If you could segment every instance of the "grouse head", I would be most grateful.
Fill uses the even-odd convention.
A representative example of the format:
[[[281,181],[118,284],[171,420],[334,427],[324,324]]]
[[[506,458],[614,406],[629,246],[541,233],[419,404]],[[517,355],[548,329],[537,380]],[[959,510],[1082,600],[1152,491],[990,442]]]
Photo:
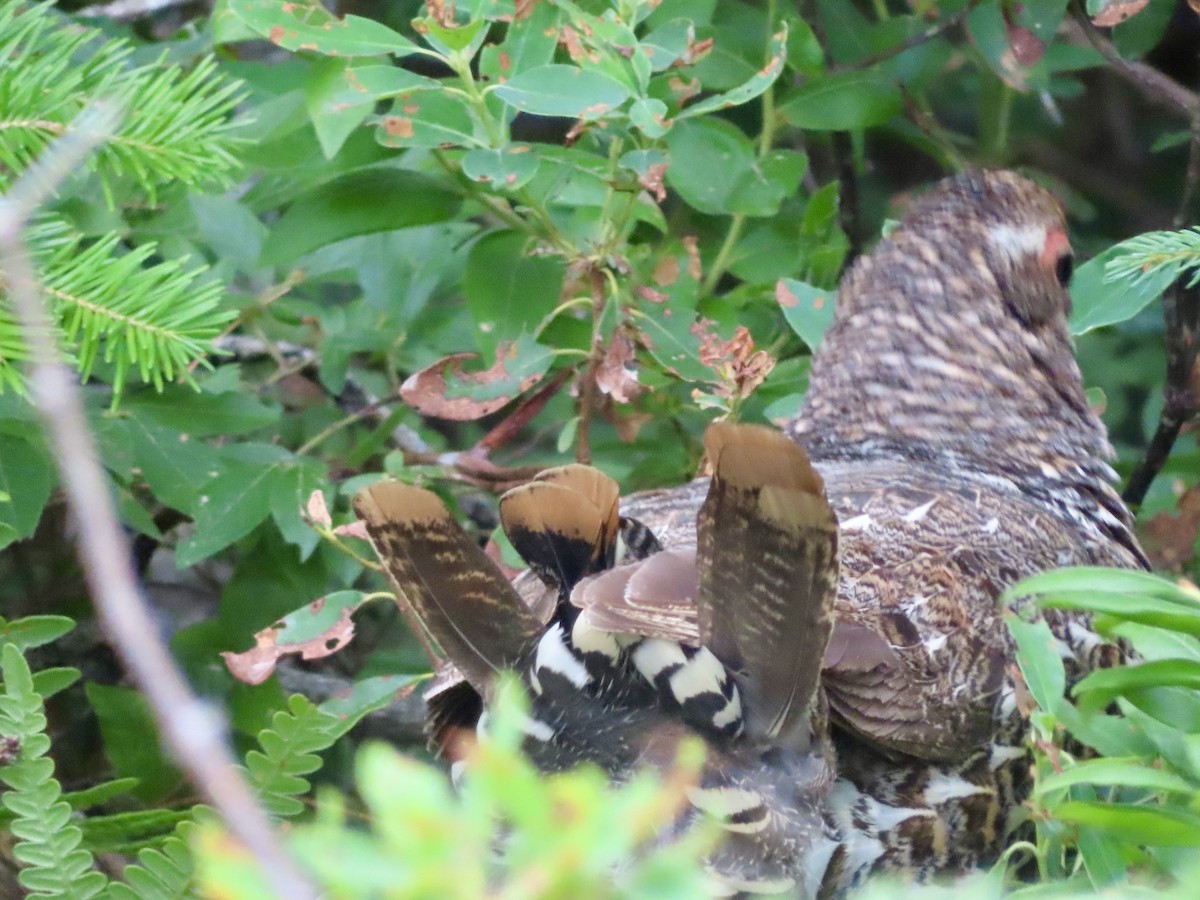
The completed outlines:
[[[946,178],[913,204],[904,219],[847,273],[839,288],[835,318],[813,360],[806,404],[790,431],[818,459],[889,458],[1001,477],[1050,507],[1098,511],[1110,528],[1127,531],[1128,515],[1112,487],[1113,473],[1104,460],[1112,456],[1102,423],[1088,405],[1069,330],[1071,254],[1061,203],[1046,189],[1010,171],[979,171]]]

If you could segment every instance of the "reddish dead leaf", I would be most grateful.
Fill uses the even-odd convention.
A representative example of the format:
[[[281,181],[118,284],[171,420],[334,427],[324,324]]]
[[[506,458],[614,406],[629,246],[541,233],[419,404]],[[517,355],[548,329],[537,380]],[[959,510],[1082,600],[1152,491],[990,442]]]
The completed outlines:
[[[581,41],[579,33],[569,25],[563,25],[560,36],[560,42],[565,46],[572,61],[579,62],[585,61],[595,62],[599,61],[599,54],[584,47]]]
[[[466,361],[476,359],[478,354],[470,353],[452,354],[409,377],[401,386],[400,395],[406,403],[423,414],[456,421],[476,420],[497,411],[509,403],[514,397],[530,388],[541,379],[542,373],[532,374],[521,380],[516,390],[486,399],[448,395],[447,371],[466,388],[491,385],[509,378],[507,364],[513,351],[513,344],[505,343],[497,347],[497,360],[490,368],[477,372],[466,372],[462,366]]]
[[[514,7],[514,21],[520,20],[528,17],[532,12],[538,0],[516,0]]]
[[[632,443],[636,440],[641,429],[656,417],[651,413],[637,413],[617,414],[614,409],[609,417],[615,429],[619,440],[625,443]]]
[[[783,279],[779,279],[776,283],[775,288],[775,296],[778,304],[782,307],[794,307],[799,304],[799,300],[786,284]]]
[[[402,138],[412,138],[414,135],[414,130],[413,121],[408,118],[397,116],[385,116],[382,122],[385,131],[391,135]]]
[[[334,534],[341,537],[353,537],[361,539],[365,541],[369,540],[369,536],[366,531],[365,524],[360,521],[349,522],[334,529]]]
[[[1100,27],[1111,27],[1125,21],[1138,13],[1149,4],[1149,0],[1119,0],[1108,5],[1096,15],[1092,17],[1093,24]],[[1197,7],[1200,3],[1196,0],[1189,0],[1189,5],[1200,13]]]
[[[632,341],[623,331],[617,330],[614,334],[596,371],[595,378],[596,384],[601,393],[611,396],[614,401],[620,403],[629,403],[644,390],[644,386],[639,383],[637,371],[630,365],[634,360],[634,349]]]
[[[1008,665],[1010,679],[1014,688],[1014,696],[1018,712],[1025,718],[1029,718],[1037,708],[1037,704],[1024,679],[1019,667],[1015,662]]]
[[[654,282],[662,287],[667,287],[675,283],[681,271],[679,260],[673,256],[663,256],[656,265],[652,275]]]
[[[287,627],[287,620],[275,624],[255,634],[256,647],[240,653],[226,652],[221,653],[230,672],[240,681],[254,685],[261,684],[273,674],[280,658],[289,655],[298,655],[307,660],[322,658],[338,651],[350,641],[354,634],[354,626],[350,615],[357,606],[344,606],[338,612],[334,621],[316,635],[301,641],[290,643],[280,643],[281,634]],[[325,604],[325,598],[320,598],[309,605],[304,612],[311,617],[320,616]]]
[[[732,339],[722,340],[718,334],[709,330],[715,323],[707,319],[699,319],[692,327],[692,331],[700,340],[698,355],[701,362],[716,373],[716,394],[729,400],[747,398],[765,379],[775,365],[775,359],[764,351],[754,349],[754,342],[747,328],[743,326],[737,326]]]
[[[442,28],[456,28],[455,2],[451,1],[442,0],[427,0],[426,5],[430,15]]]
[[[1143,544],[1154,568],[1159,569],[1179,570],[1193,560],[1195,553],[1195,545],[1200,529],[1200,486],[1194,486],[1181,493],[1175,512],[1160,512],[1149,519],[1142,528]]]
[[[1028,67],[1034,65],[1043,57],[1046,48],[1043,42],[1029,29],[1020,25],[1010,24],[1006,26],[1011,53],[1016,64],[1023,67]]]
[[[668,85],[676,101],[677,105],[682,106],[688,100],[697,95],[701,92],[702,88],[701,84],[698,78],[694,78],[687,80],[677,77],[673,77],[669,79]]]
[[[688,274],[694,279],[698,281],[702,278],[702,265],[696,236],[692,235],[686,235],[681,238],[681,242],[685,249],[688,258],[687,269]]]
[[[669,300],[669,296],[662,292],[653,289],[647,286],[639,286],[636,290],[638,296],[647,301],[658,304],[665,303]]]
[[[483,548],[486,555],[494,562],[508,580],[512,580],[524,570],[510,566],[504,561],[500,547],[494,539],[489,539]]]
[[[311,523],[322,528],[328,528],[332,525],[332,521],[326,503],[322,490],[314,490],[307,501],[306,511],[307,517]]]

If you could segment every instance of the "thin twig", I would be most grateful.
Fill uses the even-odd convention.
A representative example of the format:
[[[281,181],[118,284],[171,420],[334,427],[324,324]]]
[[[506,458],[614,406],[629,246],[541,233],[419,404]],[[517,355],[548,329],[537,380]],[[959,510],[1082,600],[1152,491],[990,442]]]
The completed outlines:
[[[0,252],[8,278],[8,291],[30,353],[29,384],[55,455],[67,500],[78,524],[78,550],[98,618],[150,705],[166,742],[208,801],[218,810],[228,828],[258,860],[278,896],[290,900],[316,897],[315,891],[280,842],[276,832],[241,775],[223,737],[223,726],[217,715],[193,694],[160,639],[138,586],[132,566],[132,555],[116,516],[110,488],[98,459],[75,376],[59,359],[53,327],[20,231],[28,218],[115,127],[121,115],[114,105],[98,104],[82,112],[71,129],[42,155],[0,202]]]
[[[1076,22],[1085,37],[1110,65],[1112,71],[1132,85],[1149,101],[1174,113],[1181,114],[1191,121],[1200,115],[1200,96],[1146,63],[1126,59],[1120,55],[1114,44],[1106,38],[1092,22],[1081,0],[1073,0],[1072,11]]]
[[[924,31],[913,35],[894,45],[847,66],[841,67],[834,67],[834,71],[856,71],[868,68],[930,41],[961,24],[981,0],[970,0],[961,10],[941,20]]]
[[[1184,275],[1163,294],[1167,365],[1167,380],[1164,389],[1164,404],[1155,433],[1131,476],[1123,494],[1125,501],[1133,507],[1140,506],[1150,485],[1165,463],[1183,425],[1200,412],[1200,400],[1192,386],[1192,375],[1200,348],[1198,329],[1200,325],[1200,286],[1184,287]]]

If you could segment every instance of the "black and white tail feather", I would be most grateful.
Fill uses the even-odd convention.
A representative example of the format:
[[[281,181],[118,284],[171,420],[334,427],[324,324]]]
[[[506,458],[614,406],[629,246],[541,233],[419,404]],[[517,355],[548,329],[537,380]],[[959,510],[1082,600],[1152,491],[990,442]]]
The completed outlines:
[[[397,591],[487,704],[497,671],[521,672],[532,696],[524,748],[542,769],[556,770],[591,761],[619,779],[641,766],[668,766],[686,735],[700,735],[710,748],[701,779],[689,792],[693,810],[718,820],[726,836],[710,861],[716,893],[799,891],[814,897],[832,868],[845,869],[847,845],[829,802],[834,783],[834,762],[818,675],[832,626],[838,567],[836,522],[819,477],[800,448],[781,433],[763,427],[717,423],[705,435],[713,481],[698,520],[696,552],[663,551],[646,527],[619,516],[617,485],[592,468],[571,465],[550,471],[501,499],[502,522],[509,540],[557,599],[547,622],[541,621],[430,491],[394,482],[381,482],[360,492],[354,505]]]

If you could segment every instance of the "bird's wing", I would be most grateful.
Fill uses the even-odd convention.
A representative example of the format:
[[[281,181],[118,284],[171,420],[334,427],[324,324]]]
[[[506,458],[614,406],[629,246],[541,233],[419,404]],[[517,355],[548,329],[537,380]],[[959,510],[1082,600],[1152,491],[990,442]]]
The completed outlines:
[[[535,644],[543,625],[492,561],[451,516],[441,500],[432,491],[393,481],[381,481],[358,492],[353,504],[392,583],[412,607],[424,627],[480,693],[486,694],[494,672],[514,665]]]
[[[558,588],[571,588],[580,578],[611,566],[615,552],[619,528],[619,488],[615,481],[594,468],[573,464],[543,471],[531,482],[508,491],[500,500],[500,514],[505,533],[516,550],[543,582]]]
[[[704,443],[714,475],[697,523],[698,608],[701,642],[732,671],[740,689],[750,737],[775,741],[806,722],[833,624],[833,610],[838,580],[838,532],[834,513],[826,498],[822,481],[799,445],[775,429],[717,422],[708,429]]]

